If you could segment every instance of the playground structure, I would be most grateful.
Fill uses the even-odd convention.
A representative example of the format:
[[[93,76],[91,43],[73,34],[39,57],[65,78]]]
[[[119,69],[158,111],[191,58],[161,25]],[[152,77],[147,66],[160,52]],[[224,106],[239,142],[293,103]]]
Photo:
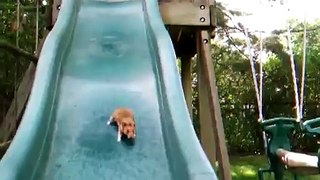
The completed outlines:
[[[157,174],[159,179],[216,179],[214,169],[218,160],[218,171],[220,179],[231,179],[231,175],[220,110],[210,50],[210,33],[215,27],[215,5],[213,1],[201,0],[186,1],[118,0],[93,1],[85,0],[81,3],[72,0],[63,2],[51,0],[46,11],[48,19],[46,26],[48,36],[41,41],[36,56],[40,57],[37,68],[31,63],[19,87],[16,98],[18,102],[16,108],[12,105],[4,122],[1,126],[5,131],[0,140],[7,141],[15,129],[17,120],[23,115],[22,122],[10,147],[0,163],[0,173],[3,180],[43,178],[63,178],[72,174],[75,179],[92,178],[106,174],[121,178],[116,168],[126,168],[124,163],[115,164],[118,159],[127,159],[138,168],[143,168],[138,175],[128,169],[126,174],[139,179],[149,179],[153,171],[147,168],[161,168]],[[138,121],[138,139],[134,149],[124,149],[113,143],[112,131],[106,129],[102,126],[107,112],[120,105],[131,105],[142,121],[150,121],[145,124]],[[205,154],[201,149],[191,125],[190,112],[192,108],[191,73],[191,58],[198,53],[198,71],[201,137],[200,141]],[[183,92],[180,88],[180,81],[175,62],[176,56],[181,58],[181,77]],[[105,159],[103,150],[107,151],[114,148],[117,152]],[[84,174],[78,174],[80,164],[87,167]],[[93,162],[86,153],[96,158]],[[96,92],[90,95],[88,88]],[[157,141],[151,147],[148,143]],[[147,118],[144,114],[153,114]],[[164,23],[169,33],[164,30]],[[141,159],[141,152],[146,157]],[[134,96],[140,96],[136,101]],[[71,88],[73,84],[78,88]],[[88,152],[81,152],[84,148]],[[73,132],[72,128],[79,129]],[[85,133],[80,129],[85,128]],[[17,114],[11,113],[17,110]],[[92,120],[88,125],[88,119]],[[85,163],[91,163],[91,167]],[[24,108],[28,100],[28,105]]]
[[[296,116],[295,118],[281,117],[277,117],[269,119],[264,119],[263,114],[262,102],[263,82],[263,72],[262,61],[260,58],[259,67],[259,83],[258,81],[253,58],[251,54],[249,56],[253,80],[255,88],[259,114],[258,120],[261,124],[262,129],[265,142],[266,154],[269,161],[269,167],[266,169],[261,168],[258,172],[258,176],[259,180],[264,180],[264,173],[273,173],[275,180],[282,180],[284,176],[284,171],[287,169],[293,172],[293,178],[296,180],[298,179],[297,175],[314,175],[320,173],[320,147],[316,156],[309,155],[301,153],[292,152],[292,141],[291,139],[294,132],[306,134],[309,138],[315,138],[319,139],[320,135],[320,118],[316,118],[302,121],[304,114],[303,107],[305,75],[306,68],[305,65],[306,59],[307,37],[306,18],[304,22],[303,51],[302,70],[300,91],[300,95],[297,81],[296,68],[292,43],[291,36],[290,23],[287,24],[287,34],[288,46],[290,58],[290,62],[293,82]],[[251,43],[249,39],[249,34],[247,29],[243,28],[243,32],[246,37],[246,41],[249,53],[251,47]],[[261,59],[262,45],[262,39],[260,33],[260,57]]]

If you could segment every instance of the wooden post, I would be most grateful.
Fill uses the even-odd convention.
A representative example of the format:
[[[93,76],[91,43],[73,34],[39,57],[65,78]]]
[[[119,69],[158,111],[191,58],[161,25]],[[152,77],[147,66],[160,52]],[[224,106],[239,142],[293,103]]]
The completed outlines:
[[[181,77],[184,94],[188,108],[191,119],[192,119],[192,112],[193,114],[192,107],[192,58],[190,57],[181,57]]]
[[[200,69],[204,78],[203,78],[206,85],[208,97],[208,108],[210,115],[212,128],[211,131],[213,131],[216,144],[217,148],[217,158],[219,165],[219,177],[224,180],[232,180],[228,153],[226,145],[223,123],[221,115],[221,111],[219,102],[218,97],[218,93],[216,85],[216,82],[211,55],[211,51],[209,33],[208,31],[199,31],[197,34],[197,39],[199,62]],[[202,128],[207,128],[206,126]]]
[[[214,132],[212,129],[212,124],[210,111],[209,106],[209,101],[208,99],[209,95],[207,85],[204,78],[206,78],[201,70],[199,62],[199,57],[198,59],[197,69],[198,79],[198,85],[199,107],[199,111],[200,133],[200,141],[205,152],[212,166],[212,167],[216,168],[216,145],[214,137]]]
[[[60,9],[61,8],[62,0],[51,0],[52,2],[51,1],[52,5],[52,8],[50,14],[51,12],[51,25],[53,26],[57,20]]]

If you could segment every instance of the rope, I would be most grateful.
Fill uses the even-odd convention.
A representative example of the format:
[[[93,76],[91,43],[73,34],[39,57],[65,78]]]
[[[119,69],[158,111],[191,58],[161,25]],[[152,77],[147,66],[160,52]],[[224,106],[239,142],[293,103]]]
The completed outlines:
[[[295,96],[296,112],[296,121],[299,122],[300,122],[301,118],[300,116],[300,112],[299,97],[297,81],[296,74],[294,59],[292,47],[291,37],[290,30],[290,26],[288,22],[287,24],[287,30],[288,34],[287,39],[288,39],[288,43],[290,58],[290,62],[292,71],[292,75],[294,87]]]
[[[258,104],[259,108],[259,117],[258,122],[262,122],[264,121],[263,114],[263,67],[262,56],[263,48],[262,29],[259,30],[260,40],[260,44],[259,42],[260,47],[259,58],[260,62],[259,71],[259,93],[260,103]],[[267,149],[267,137],[265,131],[262,131],[263,142],[264,146],[265,154],[266,156],[268,154]],[[261,15],[260,13],[261,18],[260,16],[261,20],[262,19],[264,14],[262,10],[262,1],[260,0],[259,2],[261,10],[260,8]],[[270,160],[268,158],[269,162],[270,164]]]
[[[16,60],[15,63],[14,81],[14,93],[15,111],[14,111],[17,118],[18,112],[17,91],[17,69],[18,65],[17,64],[18,60]],[[17,0],[17,7],[16,14],[17,22],[16,20],[17,24],[15,25],[17,25],[16,38],[16,47],[19,47],[19,40],[20,24],[20,0]],[[18,57],[19,59],[19,56]]]
[[[259,114],[259,119],[262,123],[264,121],[262,111],[263,113],[263,107],[263,65],[262,58],[263,46],[262,31],[260,31],[260,51],[259,56],[260,61],[259,78],[259,93],[260,97]],[[267,154],[267,138],[265,132],[266,131],[262,131],[263,140],[264,144],[265,154]]]
[[[256,73],[253,60],[253,57],[251,53],[251,44],[248,33],[247,28],[242,28],[244,29],[244,33],[246,37],[247,49],[249,53],[249,58],[251,67],[252,75],[254,83],[254,87],[255,87],[257,101],[258,105],[259,115],[259,120],[257,121],[261,122],[262,120],[262,105],[259,93],[258,85],[257,80]]]
[[[263,120],[263,113],[262,115],[263,108],[262,110],[263,106],[263,90],[262,92],[263,88],[263,64],[262,60],[263,44],[262,33],[260,30],[260,51],[259,56],[260,61],[259,76],[259,88],[260,102],[259,109],[260,107],[259,112],[259,118],[262,122]]]
[[[19,47],[19,37],[20,23],[20,2],[21,1],[17,0],[17,5],[16,14],[16,18],[17,20],[16,21],[17,25],[16,23],[17,28],[16,35],[16,46]]]
[[[38,48],[39,38],[38,40],[39,32],[39,0],[36,0],[36,23],[35,38],[35,53]]]
[[[305,75],[305,73],[306,69],[305,71],[306,57],[306,52],[307,40],[306,36],[307,32],[306,33],[307,29],[306,14],[306,12],[305,11],[304,22],[304,28],[303,45],[303,53],[302,70],[301,84],[300,91],[300,115],[302,119],[304,115],[303,114],[304,95]]]

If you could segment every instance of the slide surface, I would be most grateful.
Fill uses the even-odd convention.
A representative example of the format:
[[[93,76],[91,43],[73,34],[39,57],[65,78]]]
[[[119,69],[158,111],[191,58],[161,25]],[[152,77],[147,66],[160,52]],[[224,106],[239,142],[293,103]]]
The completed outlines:
[[[175,53],[168,34],[165,29],[159,13],[156,0],[81,0],[69,0],[63,2],[57,22],[47,38],[41,54],[31,95],[19,129],[10,147],[0,163],[0,180],[34,180],[38,179],[49,180],[97,180],[101,179],[124,180],[168,180],[172,179],[181,180],[213,180],[217,178],[197,139],[191,123],[184,98],[179,75],[175,60]],[[118,107],[131,107],[135,113],[137,136],[133,144],[123,141],[117,143],[117,131],[115,126],[107,126],[106,123],[113,110]]]

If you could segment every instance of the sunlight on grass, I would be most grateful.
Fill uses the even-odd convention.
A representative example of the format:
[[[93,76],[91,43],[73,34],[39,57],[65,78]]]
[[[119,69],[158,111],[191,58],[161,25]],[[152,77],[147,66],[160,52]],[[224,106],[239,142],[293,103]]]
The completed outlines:
[[[257,176],[257,172],[255,170],[257,169],[253,166],[249,165],[245,166],[245,165],[236,166],[238,165],[234,166],[233,165],[232,172],[232,176],[240,176],[238,175],[242,176],[251,177],[255,177]]]
[[[237,177],[239,175],[233,171],[232,171],[231,175],[233,176],[231,177]]]
[[[255,170],[254,167],[250,166],[236,166],[233,168],[237,171],[241,171],[239,172],[246,175],[254,175],[256,174],[254,170]]]

